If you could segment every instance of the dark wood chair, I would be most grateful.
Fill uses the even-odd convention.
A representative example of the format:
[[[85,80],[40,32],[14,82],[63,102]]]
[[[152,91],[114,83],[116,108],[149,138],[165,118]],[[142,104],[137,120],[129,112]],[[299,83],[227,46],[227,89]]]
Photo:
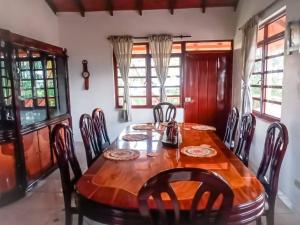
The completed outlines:
[[[90,166],[97,157],[102,154],[103,148],[102,150],[101,140],[97,134],[94,125],[93,121],[91,116],[87,114],[83,114],[80,118],[80,122],[79,123],[81,134],[83,141],[85,149],[87,162],[87,166],[90,167]]]
[[[265,189],[265,195],[267,203],[267,206],[264,213],[264,217],[265,215],[267,220],[267,225],[274,225],[274,219],[275,203],[278,190],[278,185],[279,177],[281,166],[288,144],[288,131],[285,125],[279,122],[275,122],[269,126],[266,136],[265,141],[263,157],[261,162],[257,173],[257,177],[263,185]],[[261,218],[257,219],[257,224],[261,224]]]
[[[154,121],[157,122],[169,122],[173,119],[175,119],[176,115],[176,107],[172,104],[167,102],[163,102],[158,104],[153,108]],[[164,112],[164,108],[166,108],[165,110],[165,114]]]
[[[105,116],[103,110],[99,108],[95,108],[92,113],[92,117],[95,129],[98,137],[101,144],[101,149],[105,149],[106,148],[110,145],[110,141],[107,130]]]
[[[214,173],[203,169],[187,168],[177,168],[161,172],[148,180],[139,191],[138,196],[139,207],[141,215],[145,218],[145,224],[160,225],[207,225],[211,224],[218,225],[224,225],[226,224],[232,208],[234,195],[227,183]],[[176,194],[170,184],[179,181],[195,181],[200,182],[200,185],[194,196],[190,210],[180,210],[180,206]],[[166,209],[161,196],[162,193],[167,193],[170,199],[171,209],[167,210]],[[200,212],[197,209],[201,200],[207,202]],[[219,199],[219,208],[212,208],[217,199]],[[156,205],[156,210],[151,209]],[[223,198],[219,198],[221,194]]]
[[[239,117],[239,113],[237,108],[235,107],[233,107],[228,117],[227,122],[225,133],[223,141],[226,146],[230,149],[233,150],[234,148],[234,142],[237,128]]]
[[[69,126],[65,124],[57,124],[53,129],[51,135],[51,144],[55,154],[60,171],[62,187],[64,199],[65,211],[65,225],[72,225],[72,214],[78,214],[78,224],[82,225],[83,221],[83,217],[76,206],[72,206],[72,202],[74,199],[76,204],[76,195],[74,187],[76,183],[82,175],[82,172],[74,151],[74,146],[73,135],[71,130]],[[70,167],[72,171],[73,176],[71,179],[70,171]]]
[[[248,114],[243,115],[241,121],[239,133],[239,137],[236,149],[235,148],[235,153],[237,157],[241,159],[244,164],[248,167],[249,155],[250,149],[254,134],[256,125],[256,120],[255,116],[251,113],[246,113]]]

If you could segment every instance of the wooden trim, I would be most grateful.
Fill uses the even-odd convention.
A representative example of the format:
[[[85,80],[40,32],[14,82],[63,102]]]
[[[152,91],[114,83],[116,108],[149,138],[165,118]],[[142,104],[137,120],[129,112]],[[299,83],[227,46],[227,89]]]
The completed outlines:
[[[57,9],[54,3],[53,4],[53,0],[45,0],[48,5],[55,15],[56,15],[57,11]]]
[[[170,14],[173,15],[174,15],[174,11],[176,3],[177,0],[169,0],[169,6]]]
[[[82,17],[85,17],[85,9],[82,3],[82,0],[73,0],[73,1],[76,5]]]
[[[0,28],[0,38],[6,41],[10,42],[14,45],[22,47],[30,48],[35,50],[39,50],[50,53],[50,54],[63,55],[65,50],[63,48],[59,47],[43,42],[30,38],[10,32],[11,31],[5,30]]]
[[[136,7],[139,15],[142,16],[143,7],[144,3],[143,0],[136,0]]]
[[[112,0],[106,0],[106,7],[110,15],[113,16],[114,7],[113,4]]]

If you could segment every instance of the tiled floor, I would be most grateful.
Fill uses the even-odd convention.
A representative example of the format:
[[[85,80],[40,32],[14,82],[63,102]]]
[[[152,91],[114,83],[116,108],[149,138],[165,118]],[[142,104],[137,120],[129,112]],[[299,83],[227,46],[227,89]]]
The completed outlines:
[[[52,174],[36,186],[33,190],[28,193],[26,197],[14,203],[0,209],[0,225],[64,225],[63,196],[61,190],[59,171],[57,170]],[[276,207],[276,221],[275,225],[300,225],[300,215],[292,212],[279,200],[277,200]],[[86,163],[83,151],[83,146],[80,144],[76,144],[77,154],[84,171]],[[85,218],[84,225],[94,225],[99,224]],[[74,225],[78,224],[74,221]],[[250,224],[254,225],[255,223]]]

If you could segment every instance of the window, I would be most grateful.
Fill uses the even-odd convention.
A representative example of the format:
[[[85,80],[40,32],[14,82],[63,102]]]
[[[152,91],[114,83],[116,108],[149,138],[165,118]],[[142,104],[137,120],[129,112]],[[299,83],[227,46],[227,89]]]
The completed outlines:
[[[151,107],[159,103],[160,87],[153,60],[152,60],[148,43],[139,43],[133,45],[133,53],[129,73],[129,90],[132,107],[141,108]],[[210,42],[187,42],[173,43],[172,49],[172,53],[169,66],[168,74],[165,85],[167,97],[167,101],[177,106],[182,106],[182,95],[183,63],[184,53],[188,51],[205,51],[232,50],[232,41],[226,41],[216,42],[212,41]],[[116,107],[120,107],[123,105],[124,87],[120,72],[117,67],[115,58],[114,60],[116,93]]]
[[[279,119],[281,116],[282,92],[282,86],[284,67],[284,34],[286,23],[286,17],[284,14],[280,14],[259,27],[257,42],[256,60],[253,74],[250,79],[253,102],[253,111],[259,116],[268,119]]]
[[[135,44],[133,48],[133,54],[129,71],[129,90],[131,102],[132,106],[137,107],[151,107],[159,102],[159,97],[160,93],[159,88],[159,83],[153,61],[151,58],[151,56],[148,44]],[[182,94],[181,85],[182,62],[181,57],[181,44],[173,44],[172,51],[172,55],[170,60],[170,64],[168,72],[168,76],[165,85],[167,96],[167,100],[175,105],[180,106],[181,104],[181,92]],[[116,83],[117,85],[116,96],[117,107],[121,107],[123,104],[124,88],[124,84],[119,70],[116,67],[117,73],[117,78]]]

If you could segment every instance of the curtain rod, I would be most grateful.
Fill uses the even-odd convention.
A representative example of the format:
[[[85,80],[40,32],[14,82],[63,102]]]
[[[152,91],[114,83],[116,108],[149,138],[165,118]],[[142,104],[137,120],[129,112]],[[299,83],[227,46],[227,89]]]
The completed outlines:
[[[244,28],[244,27],[248,22],[250,20],[254,17],[257,16],[259,17],[265,12],[274,6],[277,2],[282,1],[280,0],[276,0],[274,1],[265,8],[254,15],[243,25],[238,29],[241,30]]]
[[[176,35],[178,36],[173,36],[173,38],[180,38],[181,39],[186,38],[190,38],[193,36],[189,35]],[[148,37],[146,36],[136,36],[138,37],[133,37],[133,39],[148,39]]]
[[[183,39],[184,38],[190,38],[193,36],[189,35],[175,35],[177,36],[173,36],[173,38]],[[134,39],[148,39],[148,36],[137,36],[135,37],[131,37]],[[109,40],[109,37],[108,38]]]

